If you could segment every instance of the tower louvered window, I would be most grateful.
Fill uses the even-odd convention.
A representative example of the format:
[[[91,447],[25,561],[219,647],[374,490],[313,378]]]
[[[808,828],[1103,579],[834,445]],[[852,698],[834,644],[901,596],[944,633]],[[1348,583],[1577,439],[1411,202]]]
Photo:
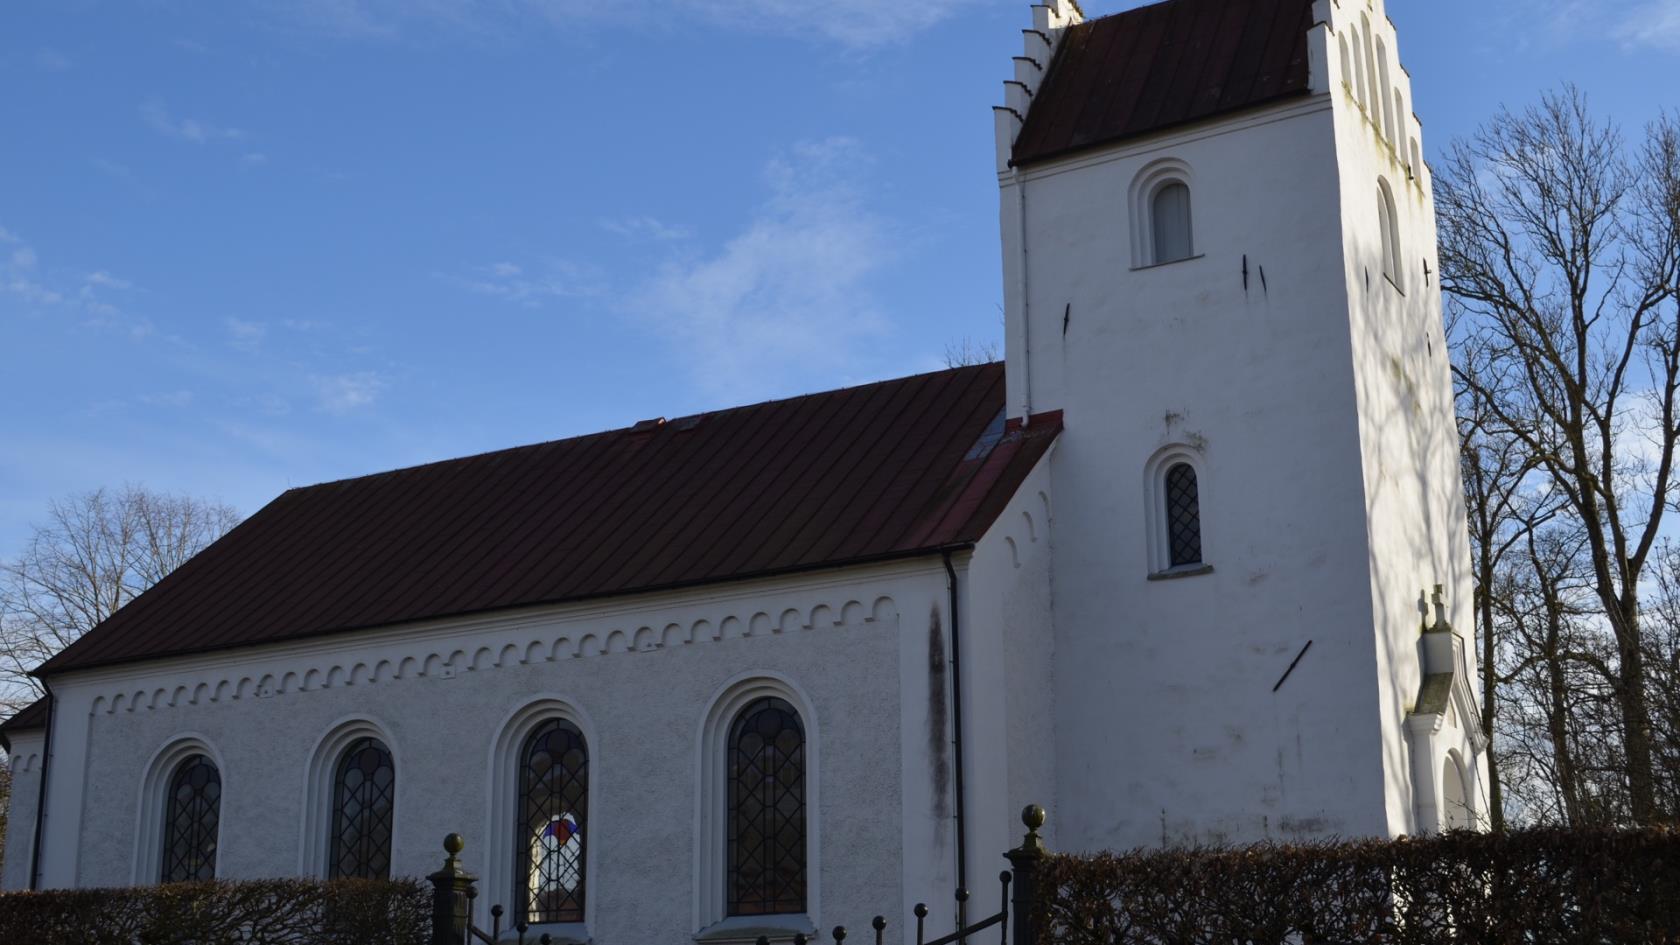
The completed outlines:
[[[208,881],[215,878],[219,827],[219,806],[221,791],[219,772],[213,762],[204,754],[195,754],[182,761],[171,778],[166,810],[163,843],[163,858],[160,877],[162,882]]]
[[[342,757],[336,771],[334,787],[334,816],[329,871],[330,878],[386,879],[390,875],[395,789],[395,773],[390,751],[375,738],[361,738],[351,744]]]
[[[516,876],[524,877],[525,891],[522,914],[528,924],[584,921],[588,795],[588,750],[580,729],[561,718],[540,725],[527,739],[520,754],[520,836],[516,838]]]
[[[1201,564],[1203,560],[1202,551],[1198,480],[1195,470],[1188,463],[1178,463],[1167,471],[1165,479],[1166,516],[1171,566],[1176,567]]]
[[[729,740],[728,825],[728,915],[752,915],[803,913],[806,909],[807,847],[805,732],[797,711],[783,699],[767,697],[751,702],[734,722]]]

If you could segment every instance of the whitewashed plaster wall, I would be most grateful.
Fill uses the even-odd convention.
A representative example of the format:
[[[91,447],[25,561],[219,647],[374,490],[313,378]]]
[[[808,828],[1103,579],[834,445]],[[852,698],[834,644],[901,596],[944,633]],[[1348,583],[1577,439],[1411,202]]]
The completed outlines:
[[[907,920],[914,900],[949,898],[952,852],[948,828],[934,819],[951,802],[926,750],[934,740],[927,726],[946,721],[930,709],[930,694],[945,684],[927,656],[945,618],[946,578],[938,559],[474,620],[455,621],[112,671],[95,671],[59,680],[54,768],[50,777],[44,886],[108,885],[150,880],[150,864],[135,864],[136,829],[140,783],[149,758],[185,732],[205,740],[222,758],[224,830],[217,874],[231,879],[297,874],[300,870],[301,814],[309,756],[327,731],[346,718],[367,718],[389,732],[399,771],[393,872],[414,875],[437,868],[443,834],[458,830],[469,839],[464,863],[482,875],[489,806],[489,754],[499,726],[517,709],[541,698],[562,698],[586,718],[591,751],[590,932],[600,945],[685,940],[696,931],[694,907],[698,726],[712,700],[730,680],[761,672],[784,679],[809,698],[820,756],[817,898],[810,911],[818,925],[864,925],[877,912]],[[508,891],[486,889],[480,905],[508,899]]]
[[[996,875],[1008,865],[1000,853],[1021,843],[1020,809],[1031,802],[1049,807],[1055,800],[1054,637],[1051,605],[1053,525],[1049,458],[1042,459],[971,554],[958,562],[963,593],[961,615],[968,833],[968,880],[979,915],[995,911]],[[1058,820],[1051,818],[1043,835],[1053,844]]]
[[[1425,605],[1435,585],[1443,586],[1448,619],[1455,628],[1473,628],[1473,592],[1449,354],[1442,315],[1432,175],[1421,159],[1422,127],[1412,110],[1411,80],[1399,62],[1400,42],[1380,0],[1320,0],[1331,32],[1327,62],[1339,159],[1347,293],[1349,297],[1368,525],[1372,619],[1377,630],[1377,691],[1384,732],[1401,731],[1418,698],[1424,669],[1422,626],[1435,618]],[[1418,809],[1435,807],[1428,789],[1439,777],[1421,781],[1414,771],[1439,769],[1449,748],[1464,753],[1468,777],[1486,810],[1481,758],[1461,733],[1451,746],[1441,743],[1438,757],[1414,765],[1408,739],[1385,739],[1384,757],[1387,828],[1391,834],[1414,833],[1432,826],[1418,821]],[[1379,180],[1387,182],[1397,213],[1399,267],[1392,281],[1384,272]],[[1464,672],[1473,692],[1479,691],[1475,646],[1464,647]],[[1345,72],[1340,50],[1345,42],[1352,70]],[[1381,108],[1373,90],[1382,88]]]
[[[1000,175],[1011,412],[1064,409],[1066,428],[1051,462],[1057,507],[1077,510],[1077,521],[1061,523],[1054,545],[1056,824],[1062,849],[1389,833],[1387,758],[1404,733],[1379,710],[1378,638],[1387,628],[1374,628],[1365,466],[1345,248],[1341,157],[1326,60],[1327,29],[1311,34],[1314,93],[1288,103]],[[1150,581],[1145,467],[1167,448],[1183,449],[1199,463],[1204,548],[1212,574]],[[1166,266],[1134,268],[1132,185],[1164,161],[1181,162],[1192,192],[1195,257]],[[1309,641],[1313,643],[1283,685],[1273,689]]]
[[[0,867],[0,890],[12,891],[30,888],[29,870],[34,846],[35,811],[38,800],[45,732],[26,732],[13,735],[7,760],[12,772],[11,795],[5,841],[5,858]]]

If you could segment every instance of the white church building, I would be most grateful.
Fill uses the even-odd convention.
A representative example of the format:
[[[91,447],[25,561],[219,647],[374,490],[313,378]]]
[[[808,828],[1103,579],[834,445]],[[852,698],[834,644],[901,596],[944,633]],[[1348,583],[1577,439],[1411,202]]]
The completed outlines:
[[[422,875],[438,867],[444,834],[461,832],[480,897],[561,938],[616,945],[787,938],[882,913],[903,929],[915,901],[947,903],[958,883],[989,890],[1028,802],[1047,807],[1052,850],[1421,833],[1476,823],[1485,806],[1468,554],[1432,200],[1409,83],[1382,0],[1172,0],[1087,22],[1074,0],[1036,5],[996,117],[1006,361],[686,417],[288,491],[37,671],[51,694],[1,727],[14,773],[3,888],[116,886],[198,878]]]

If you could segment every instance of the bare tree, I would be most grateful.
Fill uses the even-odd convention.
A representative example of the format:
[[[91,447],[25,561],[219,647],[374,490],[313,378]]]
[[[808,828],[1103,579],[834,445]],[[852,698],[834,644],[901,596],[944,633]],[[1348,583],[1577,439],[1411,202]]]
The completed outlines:
[[[1615,701],[1631,820],[1647,824],[1658,817],[1645,639],[1641,621],[1641,582],[1657,546],[1664,515],[1676,499],[1675,464],[1680,428],[1680,123],[1666,118],[1648,129],[1644,149],[1630,153],[1616,127],[1594,120],[1583,95],[1571,88],[1518,115],[1505,111],[1471,138],[1453,146],[1437,183],[1442,281],[1462,337],[1457,377],[1479,406],[1487,432],[1516,441],[1559,493],[1582,533],[1590,589],[1615,646],[1605,666]]]
[[[947,368],[956,368],[991,363],[1000,360],[1001,356],[998,344],[993,341],[976,341],[966,336],[959,342],[946,345],[944,361]]]
[[[0,562],[0,705],[16,709],[40,696],[41,688],[28,672],[70,644],[240,522],[239,514],[227,505],[130,486],[118,492],[98,490],[50,503],[45,523],[36,527],[22,552],[14,559]]]

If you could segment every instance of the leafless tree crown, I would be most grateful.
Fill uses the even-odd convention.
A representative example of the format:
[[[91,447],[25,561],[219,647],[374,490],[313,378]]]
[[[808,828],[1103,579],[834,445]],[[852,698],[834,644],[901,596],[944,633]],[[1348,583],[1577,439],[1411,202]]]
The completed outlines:
[[[217,503],[130,486],[118,491],[98,490],[55,501],[48,507],[44,523],[35,527],[20,555],[0,562],[0,704],[16,709],[39,697],[41,689],[28,672],[51,657],[238,524],[240,517],[233,508]]]

